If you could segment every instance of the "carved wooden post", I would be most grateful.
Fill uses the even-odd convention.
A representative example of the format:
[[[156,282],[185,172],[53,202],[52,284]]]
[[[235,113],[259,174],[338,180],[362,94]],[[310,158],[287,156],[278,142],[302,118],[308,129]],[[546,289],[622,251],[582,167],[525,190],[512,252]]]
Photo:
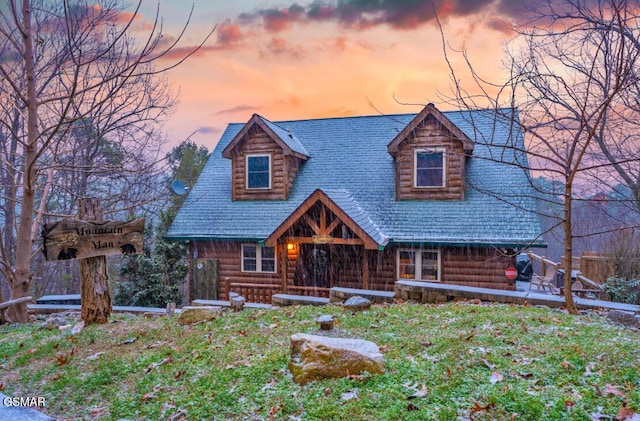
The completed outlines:
[[[81,317],[87,326],[93,323],[105,323],[107,322],[112,310],[109,286],[109,281],[105,256],[98,256],[80,259],[81,283]],[[79,218],[91,222],[104,222],[103,211],[99,198],[84,198],[79,200],[78,209]]]
[[[368,252],[363,246],[362,251],[362,289],[369,289],[369,275],[370,277],[369,269],[368,256]]]

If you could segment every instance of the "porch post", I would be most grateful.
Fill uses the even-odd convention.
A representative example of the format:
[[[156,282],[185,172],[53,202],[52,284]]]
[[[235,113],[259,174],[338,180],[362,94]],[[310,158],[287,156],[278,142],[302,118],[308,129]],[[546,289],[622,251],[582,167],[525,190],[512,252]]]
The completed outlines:
[[[368,250],[366,250],[363,246],[362,251],[362,289],[369,289],[369,273],[368,254]]]
[[[288,260],[288,252],[286,242],[280,242],[280,267],[282,272],[281,275],[281,292],[286,294],[288,289]]]

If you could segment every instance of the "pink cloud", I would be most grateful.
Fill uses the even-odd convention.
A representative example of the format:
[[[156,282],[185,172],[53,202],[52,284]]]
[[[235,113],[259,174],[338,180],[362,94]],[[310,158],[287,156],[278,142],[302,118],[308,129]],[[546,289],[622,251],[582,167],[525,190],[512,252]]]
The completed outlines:
[[[223,45],[227,45],[237,43],[241,41],[245,36],[238,24],[228,21],[221,24],[216,28],[218,44]]]
[[[280,56],[288,56],[293,58],[298,59],[302,58],[306,54],[304,49],[300,45],[291,46],[286,39],[279,37],[272,37],[270,41],[267,45],[267,50],[271,55]],[[269,55],[263,52],[261,54],[261,58],[267,58]]]

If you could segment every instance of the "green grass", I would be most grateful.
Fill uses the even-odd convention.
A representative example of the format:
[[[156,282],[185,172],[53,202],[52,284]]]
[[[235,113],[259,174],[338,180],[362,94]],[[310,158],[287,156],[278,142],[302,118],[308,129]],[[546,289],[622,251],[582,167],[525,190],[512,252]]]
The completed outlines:
[[[0,326],[0,381],[6,394],[18,396],[45,396],[49,415],[72,419],[233,419],[378,420],[523,419],[527,420],[594,419],[600,413],[615,419],[622,408],[640,413],[640,333],[611,324],[600,316],[570,316],[560,311],[527,307],[454,303],[443,305],[408,304],[375,306],[366,312],[352,313],[338,306],[248,310],[238,313],[228,312],[214,321],[187,327],[179,326],[176,319],[115,315],[110,324],[90,326],[77,335],[40,329],[38,325]],[[381,375],[365,375],[360,379],[337,379],[314,382],[302,387],[293,382],[287,368],[290,335],[297,332],[316,333],[315,316],[332,313],[337,318],[339,335],[371,340],[384,349],[386,372]]]

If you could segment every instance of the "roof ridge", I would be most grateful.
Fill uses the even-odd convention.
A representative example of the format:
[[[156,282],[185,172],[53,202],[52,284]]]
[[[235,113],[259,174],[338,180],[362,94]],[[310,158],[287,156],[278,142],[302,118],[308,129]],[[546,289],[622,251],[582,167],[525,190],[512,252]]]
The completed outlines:
[[[382,113],[366,115],[340,116],[329,117],[307,118],[282,120],[272,121],[261,115],[256,115],[272,124],[276,125],[282,129],[287,130],[281,126],[281,123],[306,122],[314,121],[339,120],[354,119],[378,117],[387,117],[391,118],[396,117],[405,117],[416,116],[421,111],[410,113],[402,113],[384,114]],[[496,108],[484,108],[455,110],[445,110],[447,111],[439,110],[444,114],[456,114],[480,112],[495,112],[501,110],[511,110],[511,107],[498,107]],[[238,124],[246,124],[241,122],[234,123],[228,123],[229,125]],[[517,113],[517,108],[515,108],[515,109]]]

